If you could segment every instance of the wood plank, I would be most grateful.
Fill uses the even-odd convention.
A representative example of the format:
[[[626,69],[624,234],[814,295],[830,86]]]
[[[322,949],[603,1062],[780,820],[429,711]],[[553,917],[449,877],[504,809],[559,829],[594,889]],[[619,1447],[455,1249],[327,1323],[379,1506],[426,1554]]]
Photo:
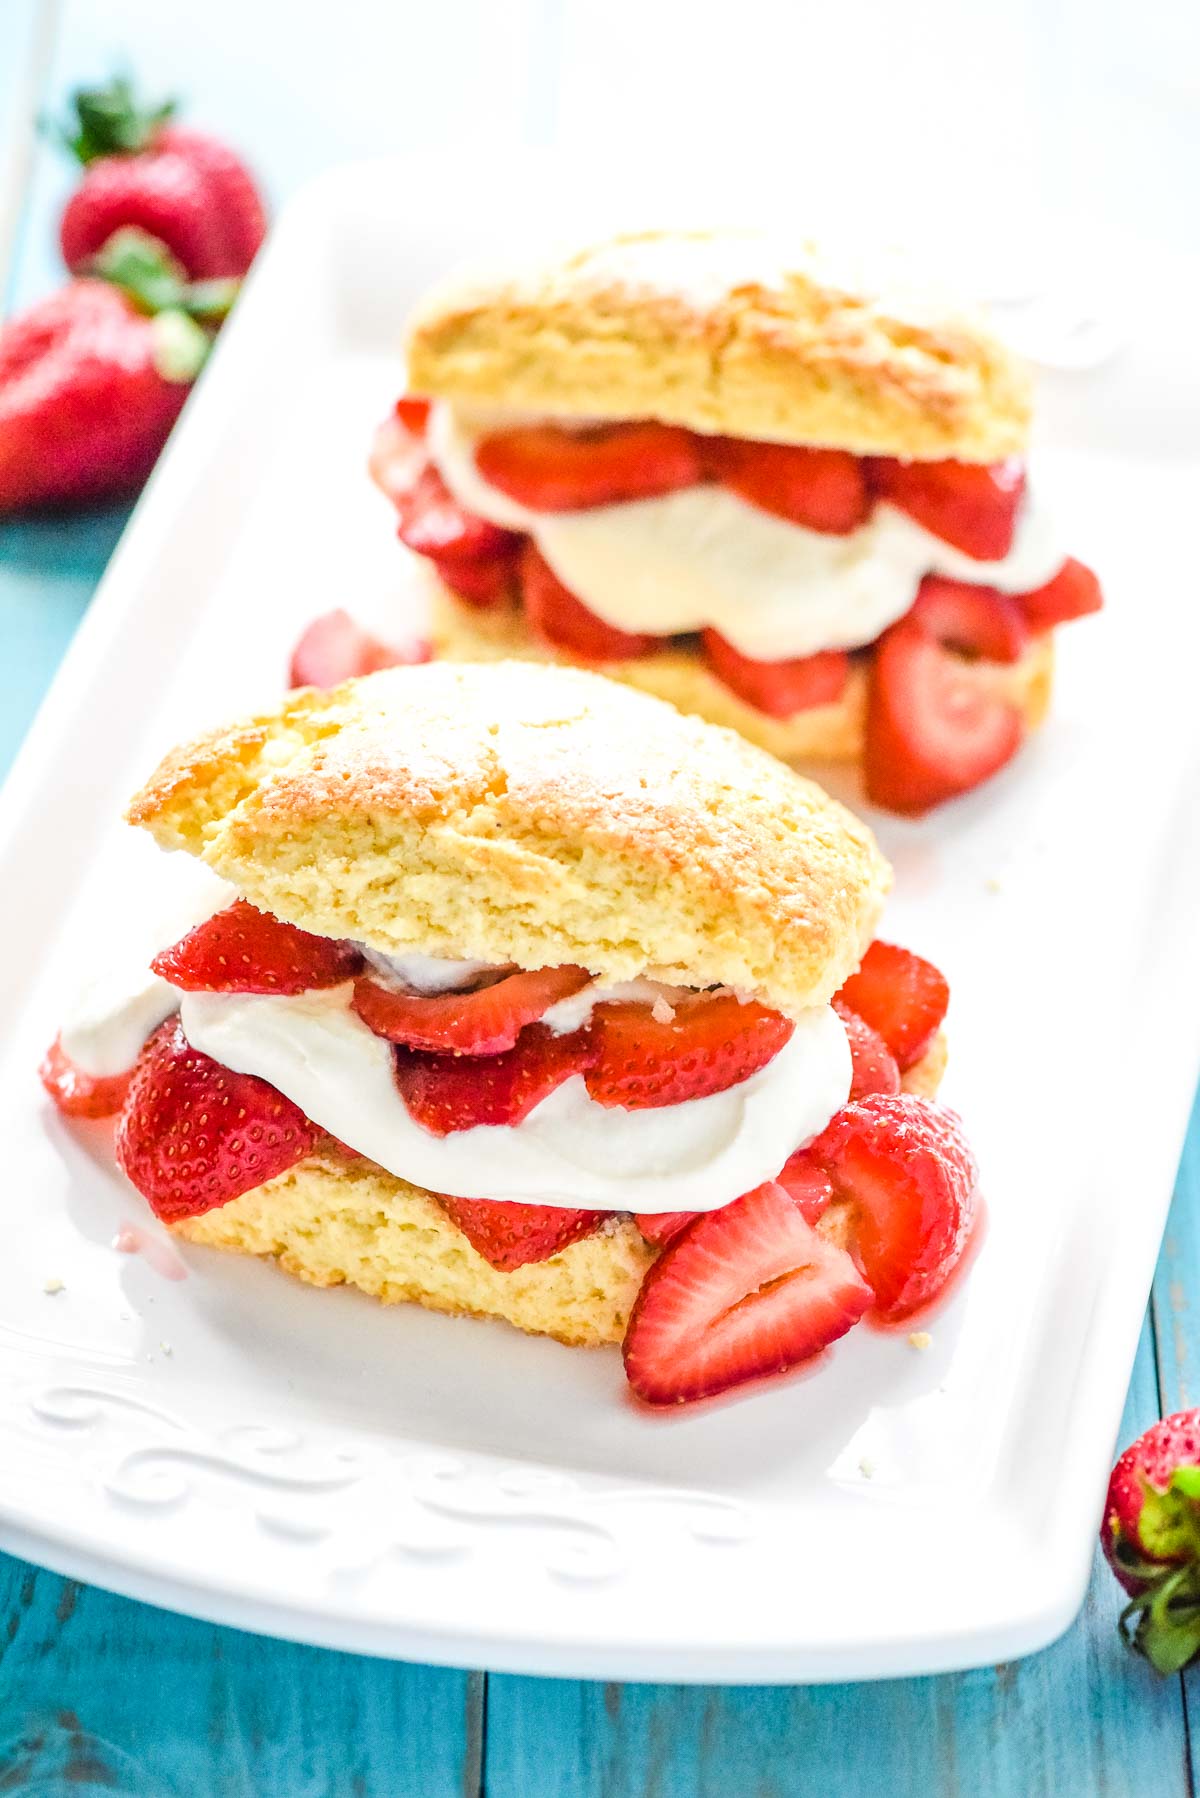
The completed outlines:
[[[157,1798],[186,1793],[211,1798],[458,1798],[478,1791],[479,1680],[469,1675],[362,1658],[282,1643],[186,1619],[59,1578],[7,1557],[0,1557],[0,1789],[46,1793],[113,1790],[128,1798]]]
[[[8,767],[87,606],[128,515],[127,505],[90,510],[73,518],[55,517],[0,520],[0,642],[5,648],[0,660],[0,774]]]
[[[1200,1097],[1198,1093],[1181,1162],[1153,1290],[1152,1305],[1155,1326],[1161,1407],[1163,1415],[1200,1404]],[[1196,1669],[1183,1676],[1182,1685],[1193,1788],[1200,1785],[1200,1694]]]
[[[1163,1414],[1200,1404],[1200,1097],[1198,1093],[1178,1173],[1174,1197],[1156,1273],[1152,1299],[1156,1333]]]
[[[1190,1793],[1179,1683],[1158,1680],[1120,1646],[1114,1629],[1121,1596],[1103,1564],[1097,1564],[1080,1621],[1058,1644],[1021,1662],[964,1674],[917,1680],[811,1688],[698,1688],[533,1681],[494,1676],[489,1682],[485,1788],[489,1798],[576,1798],[584,1792],[608,1798],[727,1798],[760,1793],[776,1798],[859,1798],[885,1780],[888,1798],[934,1798],[967,1792],[999,1798],[1061,1798],[1104,1791],[1106,1798],[1142,1798],[1151,1766],[1156,1795]],[[1159,1414],[1150,1327],[1143,1334],[1122,1428],[1127,1438]]]

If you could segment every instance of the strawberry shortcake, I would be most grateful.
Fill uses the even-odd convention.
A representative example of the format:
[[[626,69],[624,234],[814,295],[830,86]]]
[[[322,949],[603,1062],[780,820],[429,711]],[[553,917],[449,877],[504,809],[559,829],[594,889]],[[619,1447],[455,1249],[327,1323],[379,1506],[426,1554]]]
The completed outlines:
[[[806,247],[790,255],[751,235],[682,233],[622,238],[544,267],[447,284],[421,307],[407,335],[408,393],[379,433],[371,467],[398,510],[400,538],[434,573],[434,650],[464,661],[514,656],[583,662],[740,733],[785,759],[861,761],[869,798],[894,811],[915,815],[982,782],[1009,761],[1049,704],[1053,627],[1101,605],[1095,575],[1067,555],[1025,458],[1032,406],[1028,371],[980,323],[913,289],[906,272],[871,280]]]
[[[166,849],[188,851],[226,883],[207,914],[137,970],[132,996],[85,1003],[47,1053],[42,1082],[65,1114],[116,1117],[116,1159],[159,1218],[185,1240],[271,1258],[314,1285],[351,1284],[380,1299],[494,1317],[571,1344],[621,1344],[631,1387],[652,1405],[689,1401],[809,1361],[864,1319],[899,1320],[934,1300],[962,1256],[974,1218],[976,1170],[956,1116],[935,1103],[947,985],[930,962],[874,938],[889,873],[868,830],[818,789],[740,738],[586,671],[526,664],[428,664],[291,695],[277,710],[216,731],[167,757],[128,813]]]

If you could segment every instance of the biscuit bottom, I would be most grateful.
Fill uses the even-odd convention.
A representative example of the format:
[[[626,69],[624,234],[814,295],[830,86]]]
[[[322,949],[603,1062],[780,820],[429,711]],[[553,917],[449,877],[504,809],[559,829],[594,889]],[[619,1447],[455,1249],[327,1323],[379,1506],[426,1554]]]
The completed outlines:
[[[432,1195],[389,1174],[370,1161],[329,1149],[303,1160],[286,1173],[220,1207],[173,1226],[174,1234],[192,1243],[275,1259],[284,1270],[317,1286],[352,1285],[385,1303],[413,1302],[438,1311],[504,1319],[526,1333],[548,1335],[571,1347],[621,1343],[636,1294],[659,1251],[644,1240],[631,1217],[613,1216],[591,1235],[543,1261],[507,1273],[496,1269],[477,1252]],[[904,1089],[934,1096],[947,1059],[941,1034],[904,1078]]]
[[[641,658],[593,665],[603,674],[668,701],[680,711],[731,729],[784,761],[858,762],[864,747],[867,682],[863,667],[853,666],[845,690],[837,702],[810,708],[785,718],[773,717],[744,702],[688,647],[669,647]],[[439,659],[466,662],[508,658],[569,663],[573,659],[536,636],[519,605],[483,611],[459,603],[439,582],[434,584],[432,622],[432,644]],[[1048,711],[1053,675],[1052,632],[1036,635],[1022,659],[1013,665],[978,662],[967,664],[982,687],[1018,706],[1028,731],[1038,727]]]

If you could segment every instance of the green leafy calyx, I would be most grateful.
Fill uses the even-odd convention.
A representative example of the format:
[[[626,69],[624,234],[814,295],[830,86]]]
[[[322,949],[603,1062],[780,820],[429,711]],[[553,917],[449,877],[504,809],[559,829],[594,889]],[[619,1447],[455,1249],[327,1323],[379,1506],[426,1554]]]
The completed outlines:
[[[77,89],[72,93],[70,117],[60,132],[63,142],[84,166],[99,157],[117,154],[137,154],[150,148],[162,127],[174,113],[176,102],[172,99],[149,107],[141,105],[129,77],[116,75],[106,86]]]
[[[1116,1543],[1116,1557],[1122,1571],[1142,1586],[1120,1615],[1119,1627],[1127,1645],[1146,1657],[1160,1674],[1175,1674],[1200,1656],[1200,1467],[1177,1467],[1165,1491],[1142,1478],[1143,1502],[1137,1521],[1137,1543],[1121,1532]]]

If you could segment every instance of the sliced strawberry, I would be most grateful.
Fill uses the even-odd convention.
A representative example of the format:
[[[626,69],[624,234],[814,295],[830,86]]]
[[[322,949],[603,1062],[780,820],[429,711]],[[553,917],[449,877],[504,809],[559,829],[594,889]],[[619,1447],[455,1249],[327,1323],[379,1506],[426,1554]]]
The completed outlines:
[[[866,521],[871,501],[862,460],[848,451],[716,437],[703,443],[706,465],[720,482],[759,508],[810,529],[833,534],[847,534]]]
[[[852,1081],[849,1096],[852,1100],[870,1093],[897,1093],[901,1088],[900,1071],[895,1058],[880,1034],[840,1000],[835,999],[834,1008],[843,1023],[852,1059]]]
[[[1100,584],[1092,569],[1072,558],[1068,558],[1055,576],[1043,586],[1018,596],[1016,602],[1031,627],[1036,630],[1042,630],[1100,610],[1103,602]]]
[[[345,610],[337,609],[318,617],[309,624],[294,648],[289,668],[288,683],[290,688],[309,686],[328,689],[348,679],[376,672],[389,667],[429,661],[432,651],[428,640],[418,640],[402,648],[386,644],[366,631]]]
[[[210,991],[267,994],[293,994],[336,985],[354,977],[362,966],[361,953],[349,943],[309,933],[239,900],[201,924],[151,961],[152,971],[182,991]]]
[[[749,1380],[783,1371],[811,1358],[848,1331],[864,1315],[874,1296],[847,1253],[818,1235],[779,1183],[769,1182],[722,1208],[701,1216],[667,1248],[645,1277],[632,1311],[622,1351],[627,1375],[633,1390],[649,1404],[666,1405],[710,1397]]]
[[[559,511],[581,509],[660,495],[698,483],[703,473],[697,442],[687,430],[652,421],[573,429],[547,424],[517,428],[485,437],[476,444],[475,463],[485,480],[518,502],[538,511]]]
[[[492,1056],[512,1048],[522,1030],[537,1021],[553,1005],[586,986],[591,976],[581,968],[566,966],[516,972],[476,991],[423,995],[385,985],[368,974],[357,980],[352,1003],[355,1011],[376,1035],[413,1048],[472,1056]]]
[[[1011,549],[1026,479],[1023,461],[1014,457],[990,466],[952,460],[907,463],[888,458],[873,458],[868,475],[875,491],[911,516],[926,529],[975,559],[986,561],[1002,560]]]
[[[788,717],[813,707],[838,701],[849,676],[849,655],[841,650],[821,652],[808,657],[776,661],[762,661],[744,656],[712,628],[701,632],[705,659],[716,675],[746,703],[771,716]]]
[[[465,1199],[442,1195],[442,1207],[475,1248],[491,1265],[502,1271],[512,1271],[524,1265],[544,1261],[594,1231],[610,1213],[507,1202]]]
[[[263,1080],[231,1071],[189,1046],[177,1018],[162,1025],[148,1041],[137,1064],[115,1139],[116,1159],[161,1219],[170,1222],[205,1213],[280,1175],[312,1152],[323,1136],[298,1107]]]
[[[493,609],[516,595],[519,576],[520,552],[483,557],[430,557],[441,581],[458,599],[479,610]]]
[[[692,1212],[672,1212],[653,1214],[634,1214],[634,1221],[644,1238],[655,1245],[664,1245],[679,1235],[694,1219],[703,1214]]]
[[[595,615],[560,582],[533,542],[528,541],[523,551],[521,561],[521,584],[523,600],[531,624],[550,643],[588,660],[609,661],[632,659],[648,654],[658,647],[659,640],[652,636],[624,632],[606,623]]]
[[[396,1049],[395,1082],[413,1119],[433,1134],[441,1136],[480,1125],[511,1125],[519,1123],[538,1104],[573,1074],[584,1072],[596,1055],[588,1031],[558,1037],[547,1026],[529,1025],[514,1047],[500,1054],[477,1057]]]
[[[1015,705],[983,690],[967,665],[946,651],[919,625],[906,618],[882,635],[871,663],[864,758],[865,790],[874,803],[901,814],[919,816],[946,799],[974,788],[1005,765],[1017,751],[1024,734],[1023,716]]]
[[[426,464],[408,489],[392,495],[399,515],[398,534],[407,547],[417,553],[437,560],[448,558],[472,560],[513,554],[521,540],[519,534],[504,529],[469,512],[456,501],[433,464]]]
[[[391,413],[375,430],[368,459],[368,471],[374,483],[391,502],[398,505],[408,494],[425,459],[420,439],[410,432],[396,413]]]
[[[868,948],[858,970],[845,982],[834,1002],[844,1022],[849,1011],[879,1036],[902,1072],[912,1066],[925,1052],[944,1019],[949,1001],[949,985],[935,965],[899,946],[876,939]]]
[[[848,1104],[808,1148],[810,1157],[830,1174],[836,1194],[856,1206],[856,1253],[875,1295],[875,1314],[887,1322],[898,1319],[935,1298],[961,1257],[974,1220],[974,1199],[978,1170],[956,1114],[917,1095],[874,1095]]]
[[[659,1022],[648,1005],[632,1002],[607,1002],[594,1007],[590,1032],[598,1057],[585,1076],[590,1096],[600,1104],[630,1109],[661,1107],[717,1093],[741,1082],[767,1064],[790,1039],[794,1028],[792,1021],[756,1002],[743,1003],[731,992],[711,996],[701,994],[678,1003],[671,1021]]]
[[[424,436],[427,427],[431,404],[430,400],[408,395],[399,398],[395,404],[395,414],[408,432],[414,436]]]
[[[826,1210],[833,1197],[832,1183],[828,1175],[812,1161],[806,1150],[800,1149],[791,1156],[776,1179],[811,1226],[815,1225]]]
[[[910,617],[948,649],[1002,663],[1017,663],[1029,646],[1030,630],[1018,600],[993,588],[976,586],[931,575],[923,578]]]
[[[127,1096],[132,1076],[132,1069],[112,1077],[97,1077],[86,1074],[65,1053],[57,1036],[43,1059],[38,1071],[43,1086],[61,1113],[73,1117],[98,1118],[113,1116],[121,1110]]]

